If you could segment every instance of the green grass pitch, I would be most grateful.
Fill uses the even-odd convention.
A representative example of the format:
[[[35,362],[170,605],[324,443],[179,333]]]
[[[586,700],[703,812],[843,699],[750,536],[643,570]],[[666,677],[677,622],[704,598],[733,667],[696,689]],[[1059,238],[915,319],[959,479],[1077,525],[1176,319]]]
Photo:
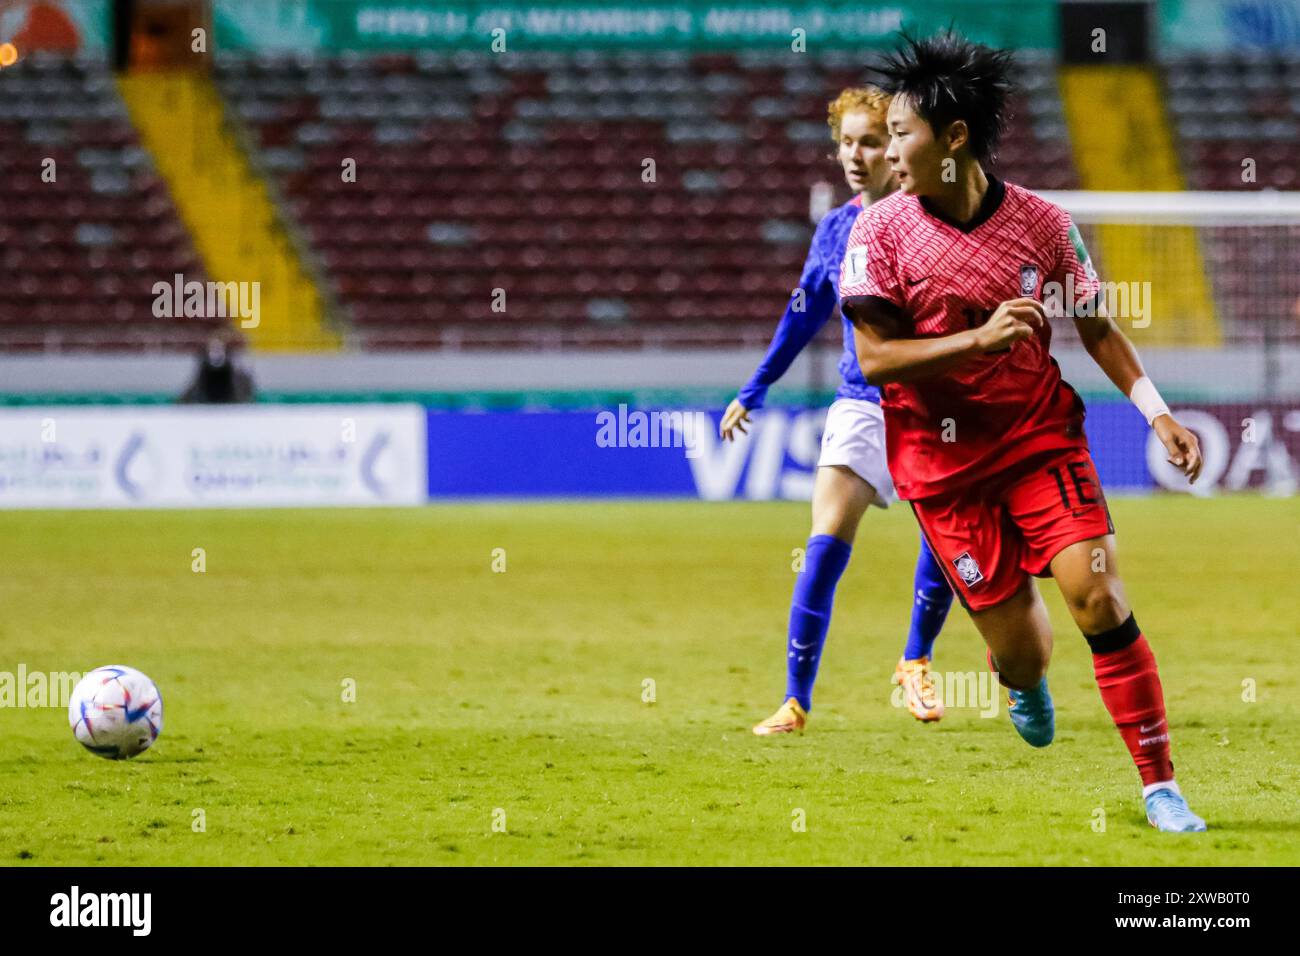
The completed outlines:
[[[444,864],[1293,865],[1300,864],[1297,615],[1300,532],[1294,500],[1161,498],[1112,501],[1128,595],[1160,662],[1181,785],[1211,829],[1204,836],[1156,834],[1144,823],[1135,771],[1098,698],[1086,649],[1050,581],[1043,584],[1057,631],[1051,678],[1059,714],[1056,743],[1038,752],[1018,740],[1005,715],[955,708],[939,725],[923,726],[890,704],[889,679],[906,631],[917,530],[905,508],[869,514],[841,588],[807,735],[757,740],[748,729],[780,702],[792,556],[808,534],[807,504],[722,503],[480,504],[397,510],[0,513],[0,671],[83,671],[109,662],[135,665],[156,679],[166,699],[165,731],[153,750],[130,763],[99,760],[74,743],[63,709],[0,708],[0,861],[7,865]],[[938,644],[939,669],[981,672],[983,646],[959,605]],[[205,549],[206,572],[192,571],[194,548]]]

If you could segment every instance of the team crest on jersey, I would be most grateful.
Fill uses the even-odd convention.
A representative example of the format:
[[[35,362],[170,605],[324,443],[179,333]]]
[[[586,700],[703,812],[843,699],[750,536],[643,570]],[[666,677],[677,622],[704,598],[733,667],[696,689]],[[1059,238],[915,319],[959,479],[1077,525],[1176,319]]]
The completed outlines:
[[[846,250],[843,265],[843,273],[841,279],[842,285],[850,285],[864,281],[866,277],[867,250],[865,246],[858,246]]]
[[[1031,297],[1036,294],[1038,285],[1038,271],[1037,266],[1030,264],[1025,264],[1020,267],[1020,295],[1023,297]]]
[[[977,562],[967,551],[953,561],[956,570],[968,588],[984,581],[984,577]]]

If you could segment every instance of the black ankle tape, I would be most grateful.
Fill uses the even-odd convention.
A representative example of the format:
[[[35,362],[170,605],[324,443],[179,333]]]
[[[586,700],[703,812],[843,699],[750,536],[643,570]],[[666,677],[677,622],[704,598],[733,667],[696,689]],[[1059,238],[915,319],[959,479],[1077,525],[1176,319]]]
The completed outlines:
[[[1127,620],[1117,627],[1097,635],[1084,635],[1093,654],[1104,654],[1124,649],[1136,641],[1142,635],[1136,623],[1134,614],[1131,613]]]

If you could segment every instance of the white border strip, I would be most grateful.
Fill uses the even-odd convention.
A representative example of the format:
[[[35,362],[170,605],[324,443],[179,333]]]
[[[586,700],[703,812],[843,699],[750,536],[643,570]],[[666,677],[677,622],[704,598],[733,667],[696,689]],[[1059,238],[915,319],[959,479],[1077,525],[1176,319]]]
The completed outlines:
[[[1086,191],[1044,191],[1036,194],[1066,209],[1078,223],[1092,223],[1196,225],[1300,225],[1300,191],[1265,190],[1249,192],[1214,191],[1123,192]]]

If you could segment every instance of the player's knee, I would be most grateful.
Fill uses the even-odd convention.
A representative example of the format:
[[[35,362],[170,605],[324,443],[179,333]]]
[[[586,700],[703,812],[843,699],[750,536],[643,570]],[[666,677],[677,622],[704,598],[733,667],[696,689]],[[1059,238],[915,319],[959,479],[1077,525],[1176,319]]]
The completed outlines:
[[[862,515],[862,510],[851,505],[838,503],[824,508],[820,508],[814,513],[812,535],[830,535],[851,543],[855,537],[857,528]]]
[[[1110,579],[1103,579],[1093,583],[1081,591],[1071,596],[1069,603],[1075,620],[1086,633],[1097,633],[1117,627],[1128,617],[1129,612],[1123,594],[1117,582]]]

